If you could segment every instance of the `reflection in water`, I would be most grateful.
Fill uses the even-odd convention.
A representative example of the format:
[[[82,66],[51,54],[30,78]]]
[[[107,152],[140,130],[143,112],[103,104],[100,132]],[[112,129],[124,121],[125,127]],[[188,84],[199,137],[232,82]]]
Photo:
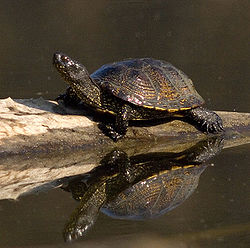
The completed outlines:
[[[163,152],[142,154],[130,157],[124,152],[117,149],[108,154],[101,160],[100,165],[88,173],[72,177],[63,185],[63,189],[72,193],[74,199],[79,200],[81,205],[73,212],[69,221],[66,225],[64,231],[64,238],[68,241],[76,239],[84,234],[95,222],[100,210],[106,214],[114,218],[127,219],[140,219],[153,218],[161,215],[175,208],[186,200],[194,191],[198,185],[199,177],[207,166],[203,163],[213,157],[223,148],[223,138],[219,137],[213,137],[206,140],[201,141],[194,146],[182,152],[176,153],[165,153]]]

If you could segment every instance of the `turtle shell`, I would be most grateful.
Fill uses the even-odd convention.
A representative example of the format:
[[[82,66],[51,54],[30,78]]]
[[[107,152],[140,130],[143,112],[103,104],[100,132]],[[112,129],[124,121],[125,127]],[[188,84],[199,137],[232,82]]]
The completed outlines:
[[[203,98],[196,91],[192,82],[182,71],[176,68],[171,64],[164,61],[147,58],[140,59],[132,59],[105,65],[93,73],[90,77],[104,90],[106,90],[110,93],[121,99],[143,107],[174,111],[189,109],[202,105],[204,102]]]
[[[206,165],[200,166],[193,166],[185,168],[180,168],[173,170],[166,170],[165,172],[161,172],[159,175],[155,175],[139,182],[128,188],[122,192],[113,200],[105,204],[105,206],[100,210],[112,218],[123,219],[147,219],[159,217],[175,208],[184,202],[194,191],[198,185],[200,175],[206,169]]]

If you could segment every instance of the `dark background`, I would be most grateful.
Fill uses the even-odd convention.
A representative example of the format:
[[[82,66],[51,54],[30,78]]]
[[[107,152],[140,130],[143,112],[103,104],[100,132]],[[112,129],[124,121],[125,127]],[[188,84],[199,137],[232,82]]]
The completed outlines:
[[[133,57],[152,57],[167,60],[182,70],[192,78],[200,94],[205,98],[208,107],[217,110],[239,111],[250,112],[249,98],[249,39],[250,35],[249,0],[217,0],[197,1],[193,0],[179,1],[146,1],[102,0],[80,1],[75,0],[67,1],[60,0],[48,1],[41,0],[31,1],[7,1],[0,0],[0,98],[36,98],[41,96],[47,99],[53,99],[67,87],[52,67],[52,56],[55,51],[61,51],[78,60],[86,66],[91,73],[105,63]]]

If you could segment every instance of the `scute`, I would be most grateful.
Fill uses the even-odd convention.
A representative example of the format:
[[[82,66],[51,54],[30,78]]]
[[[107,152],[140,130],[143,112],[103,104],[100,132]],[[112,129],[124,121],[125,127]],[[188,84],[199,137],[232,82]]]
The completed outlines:
[[[142,180],[121,192],[117,197],[106,204],[102,209],[105,214],[113,218],[124,219],[145,219],[158,217],[175,208],[186,200],[194,191],[197,187],[201,173],[205,170],[206,166],[198,166],[198,167],[190,165],[190,168],[181,168],[177,166],[176,170],[167,171],[163,171],[159,174]]]
[[[142,59],[133,59],[105,65],[92,74],[91,78],[105,90],[106,90],[117,97],[134,104],[149,108],[154,108],[164,110],[175,111],[188,109],[202,105],[204,102],[203,98],[199,95],[195,89],[191,80],[180,70],[176,68],[171,64],[164,61],[147,58]]]

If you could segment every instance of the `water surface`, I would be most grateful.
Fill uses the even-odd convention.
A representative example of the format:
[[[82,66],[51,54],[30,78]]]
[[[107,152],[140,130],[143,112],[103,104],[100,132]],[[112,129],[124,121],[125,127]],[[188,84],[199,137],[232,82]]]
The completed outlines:
[[[165,247],[164,244],[172,244],[168,247],[247,247],[250,241],[249,200],[249,145],[226,149],[210,161],[214,166],[207,167],[201,175],[198,187],[189,198],[176,208],[157,218],[142,221],[113,219],[100,212],[95,224],[85,235],[71,246],[75,247],[79,243],[96,247],[107,247],[105,246],[116,247],[118,241],[122,247],[134,247],[138,245],[159,243],[160,247]],[[70,193],[59,188],[43,193],[20,197],[18,201],[0,200],[0,217],[1,221],[0,232],[2,237],[0,243],[0,247],[19,247],[26,246],[38,247],[45,244],[54,247],[64,244],[63,235],[63,230],[73,210],[80,204],[72,198]]]

